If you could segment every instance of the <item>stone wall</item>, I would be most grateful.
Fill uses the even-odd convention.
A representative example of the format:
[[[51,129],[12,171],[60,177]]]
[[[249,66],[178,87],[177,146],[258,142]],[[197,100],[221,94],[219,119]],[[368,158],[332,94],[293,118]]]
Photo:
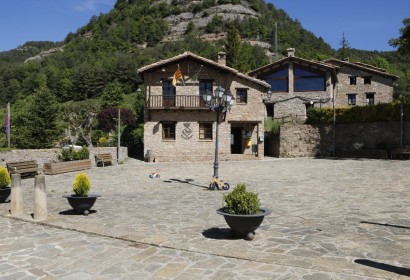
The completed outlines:
[[[289,123],[282,126],[279,139],[279,157],[286,157],[327,156],[332,156],[333,152],[333,125],[315,125],[291,124]],[[359,143],[363,144],[363,149],[386,149],[389,151],[400,146],[400,122],[373,122],[371,123],[343,124],[336,125],[335,134],[335,150],[336,156],[340,155],[343,151],[351,150],[354,143]],[[403,145],[410,145],[410,122],[404,122],[404,130]]]
[[[11,162],[15,162],[32,160],[36,160],[40,167],[47,162],[58,162],[58,156],[61,152],[61,149],[57,148],[52,149],[25,149],[8,151],[0,152],[0,162],[2,166],[6,166],[6,163]],[[95,147],[93,148],[89,148],[90,154],[90,158],[95,166],[94,156],[95,154],[106,153],[111,153],[113,160],[113,164],[117,164],[117,147]],[[128,151],[127,147],[120,147],[119,161],[122,161],[128,157]]]
[[[387,103],[392,102],[393,96],[393,80],[390,78],[384,77],[380,75],[372,74],[372,75],[365,71],[359,70],[355,68],[346,66],[342,66],[339,74],[338,75],[338,81],[336,97],[336,106],[339,107],[344,106],[348,106],[348,101],[347,94],[356,94],[356,106],[362,106],[367,105],[366,100],[366,93],[374,93],[374,100],[375,104],[382,103]],[[356,76],[356,85],[350,85],[350,76]],[[371,77],[371,84],[364,84],[364,77]]]

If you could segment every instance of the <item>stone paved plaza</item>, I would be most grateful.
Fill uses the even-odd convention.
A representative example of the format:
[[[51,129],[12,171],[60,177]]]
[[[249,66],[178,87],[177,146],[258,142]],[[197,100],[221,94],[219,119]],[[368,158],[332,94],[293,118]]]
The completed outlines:
[[[220,176],[232,185],[245,182],[249,190],[258,192],[263,206],[273,209],[272,214],[266,217],[252,241],[232,238],[223,217],[215,213],[222,203],[223,191],[211,191],[207,189],[213,171],[212,162],[198,163],[147,163],[130,159],[123,164],[101,168],[94,167],[88,171],[92,184],[91,193],[101,193],[89,216],[74,215],[63,195],[71,193],[71,184],[76,173],[46,176],[49,215],[47,220],[36,222],[32,219],[34,179],[22,179],[24,214],[18,217],[9,217],[10,203],[0,204],[0,279],[242,279],[304,279],[308,280],[343,279],[359,280],[370,279],[410,279],[410,161],[376,160],[341,160],[304,158],[286,159],[270,159],[261,160],[220,162]],[[150,172],[159,172],[162,177],[155,179],[148,178]]]

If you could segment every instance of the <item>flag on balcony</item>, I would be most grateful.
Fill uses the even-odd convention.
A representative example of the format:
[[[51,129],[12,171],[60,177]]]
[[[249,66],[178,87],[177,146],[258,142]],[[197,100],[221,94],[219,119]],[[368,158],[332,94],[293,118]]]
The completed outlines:
[[[183,85],[185,86],[185,84],[183,76],[180,68],[178,64],[178,67],[176,71],[173,76],[173,80],[172,83],[174,87],[175,87],[178,80],[182,80]]]
[[[184,81],[190,81],[194,82],[198,80],[199,75],[202,69],[203,65],[201,65],[199,71],[190,77],[189,77]],[[189,68],[188,71],[189,73]]]
[[[4,127],[5,125],[5,131],[7,137],[9,134],[10,122],[9,118],[8,113],[7,111],[5,118],[5,122]]]

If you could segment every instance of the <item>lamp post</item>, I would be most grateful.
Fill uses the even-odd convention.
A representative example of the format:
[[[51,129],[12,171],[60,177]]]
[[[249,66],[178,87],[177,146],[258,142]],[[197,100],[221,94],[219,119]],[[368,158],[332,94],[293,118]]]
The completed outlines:
[[[214,177],[218,178],[219,176],[218,172],[219,166],[218,152],[219,138],[219,126],[220,114],[228,111],[233,106],[234,102],[233,97],[229,90],[225,91],[226,90],[219,85],[212,93],[208,91],[203,95],[203,99],[206,103],[210,110],[216,112],[217,117],[216,122],[215,156],[214,167]]]

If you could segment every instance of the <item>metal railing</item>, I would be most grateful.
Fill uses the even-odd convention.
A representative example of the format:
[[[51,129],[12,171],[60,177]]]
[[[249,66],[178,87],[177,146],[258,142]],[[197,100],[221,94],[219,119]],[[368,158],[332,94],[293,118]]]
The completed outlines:
[[[149,109],[172,108],[208,108],[200,95],[177,95],[173,96],[155,95],[149,95],[148,106]]]

